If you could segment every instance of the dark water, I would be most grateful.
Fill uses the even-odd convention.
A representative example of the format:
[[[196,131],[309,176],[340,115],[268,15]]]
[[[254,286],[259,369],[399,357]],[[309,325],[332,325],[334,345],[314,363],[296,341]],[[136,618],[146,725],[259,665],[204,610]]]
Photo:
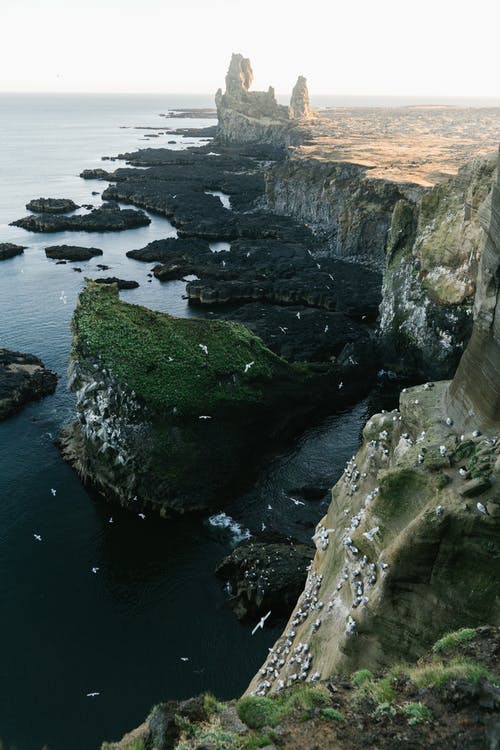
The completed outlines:
[[[251,637],[251,626],[238,624],[230,611],[212,569],[234,544],[231,534],[196,519],[168,522],[136,516],[92,498],[61,459],[52,441],[63,424],[73,417],[74,399],[67,390],[65,374],[70,344],[69,322],[85,276],[98,276],[97,261],[111,265],[110,274],[139,280],[140,288],[120,293],[123,299],[187,317],[191,313],[182,298],[184,283],[147,283],[148,265],[125,258],[125,251],[176,233],[167,220],[154,217],[151,226],[122,233],[32,235],[7,223],[25,214],[24,203],[37,196],[68,197],[80,202],[99,204],[91,190],[102,191],[104,183],[79,180],[80,170],[101,165],[99,157],[149,145],[135,125],[163,126],[170,124],[157,114],[178,105],[179,99],[149,96],[0,95],[0,240],[28,245],[23,256],[0,263],[0,345],[36,354],[61,376],[55,395],[27,407],[19,415],[0,424],[0,706],[0,739],[20,750],[39,750],[45,743],[53,750],[94,750],[102,740],[116,738],[142,721],[154,702],[168,698],[181,698],[208,689],[223,698],[242,692],[281,629],[269,627]],[[257,484],[225,511],[253,531],[263,526],[308,539],[327,502],[319,500],[295,507],[288,497],[294,486],[330,486],[339,475],[345,461],[356,448],[369,405],[362,403],[347,413],[328,418],[262,467]],[[71,264],[57,265],[44,256],[45,245],[68,242],[103,248],[104,257],[80,264],[84,271],[76,274]],[[172,127],[207,125],[208,121],[172,120]],[[202,106],[210,100],[182,98],[179,106]],[[167,135],[152,140],[150,145],[166,145]],[[101,693],[93,700],[85,695],[94,691]]]

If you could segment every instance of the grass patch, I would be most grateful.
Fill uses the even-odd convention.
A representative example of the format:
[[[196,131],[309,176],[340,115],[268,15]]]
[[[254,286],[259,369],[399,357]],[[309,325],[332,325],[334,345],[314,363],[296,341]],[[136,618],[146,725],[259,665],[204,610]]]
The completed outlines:
[[[219,713],[224,709],[224,704],[218,701],[216,697],[210,692],[206,692],[203,696],[203,706],[208,716],[209,716],[215,713]]]
[[[345,719],[344,715],[339,710],[332,708],[323,708],[321,711],[321,716],[324,718],[343,722]]]
[[[314,708],[324,706],[330,702],[331,697],[327,689],[320,685],[315,686],[309,685],[300,685],[295,688],[273,698],[261,696],[245,696],[237,704],[238,717],[251,729],[260,729],[265,726],[272,727],[279,723],[281,719],[296,709],[300,709],[305,712],[309,711]],[[309,714],[305,714],[304,720],[310,718]]]
[[[391,685],[391,681],[388,677],[378,680],[366,680],[358,689],[358,697],[361,699],[366,698],[379,705],[388,704],[392,704],[396,698],[395,693]]]
[[[404,716],[408,718],[409,725],[430,721],[433,719],[432,713],[425,704],[412,702],[408,702],[403,705],[401,709]]]
[[[152,408],[176,408],[180,414],[196,414],[205,413],[219,404],[231,406],[240,402],[254,404],[265,403],[265,384],[278,375],[286,380],[299,378],[299,370],[288,364],[264,346],[263,342],[242,325],[225,321],[198,319],[182,319],[120,301],[116,288],[89,282],[87,287],[81,294],[72,320],[73,342],[73,357],[99,358],[103,367],[109,368],[118,380],[124,383]],[[252,367],[245,374],[245,365],[253,361]],[[206,345],[208,353],[203,350]]]
[[[388,716],[386,715],[395,716],[397,713],[397,709],[389,702],[384,702],[379,704],[378,704],[374,711],[372,715],[375,717]]]
[[[355,687],[359,687],[368,680],[374,680],[374,675],[370,670],[366,669],[356,671],[352,676],[351,681]]]
[[[492,682],[496,682],[494,676],[483,666],[477,663],[463,659],[454,659],[448,664],[437,662],[420,667],[416,667],[410,670],[408,675],[410,679],[417,687],[422,688],[438,687],[444,684],[450,680],[455,680],[462,679],[475,684],[482,677]]]
[[[472,628],[463,628],[458,631],[447,633],[435,643],[432,650],[436,653],[438,653],[444,650],[456,647],[462,643],[472,640],[476,634],[476,629]]]

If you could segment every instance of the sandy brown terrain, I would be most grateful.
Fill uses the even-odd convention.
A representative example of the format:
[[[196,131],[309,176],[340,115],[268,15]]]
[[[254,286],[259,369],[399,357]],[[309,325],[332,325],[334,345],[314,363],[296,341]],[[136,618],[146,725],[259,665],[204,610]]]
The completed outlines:
[[[484,155],[498,148],[500,140],[500,107],[415,106],[395,108],[357,107],[349,108],[329,108],[317,111],[310,124],[312,138],[295,150],[293,158],[299,159],[312,157],[326,161],[342,161],[361,164],[371,168],[370,176],[400,182],[410,182],[429,187],[456,173],[460,166],[474,157]]]

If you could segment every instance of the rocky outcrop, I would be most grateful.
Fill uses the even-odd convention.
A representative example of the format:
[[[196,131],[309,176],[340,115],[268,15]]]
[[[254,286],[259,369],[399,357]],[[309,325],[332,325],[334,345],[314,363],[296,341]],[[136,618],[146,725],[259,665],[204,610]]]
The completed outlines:
[[[38,198],[30,201],[26,206],[27,210],[37,213],[65,213],[73,211],[80,207],[71,199]]]
[[[290,117],[291,110],[295,119],[304,119],[308,98],[305,80],[301,77],[296,87],[293,111],[276,101],[274,89],[270,86],[267,92],[249,92],[253,79],[253,73],[249,59],[233,53],[226,78],[226,89],[224,95],[220,88],[215,95],[218,121],[217,139],[222,143],[257,142],[284,146],[303,141],[304,133]]]
[[[472,330],[472,308],[478,264],[484,242],[479,217],[485,212],[497,158],[493,156],[474,160],[462,168],[457,176],[433,188],[415,204],[405,199],[399,200],[394,209],[387,248],[387,265],[384,277],[380,327],[387,360],[394,369],[405,369],[419,373],[424,378],[441,378],[453,375]]]
[[[322,253],[346,260],[350,260],[382,270],[385,264],[387,238],[395,205],[402,199],[412,202],[424,191],[417,186],[399,184],[379,179],[371,179],[368,168],[358,164],[322,161],[318,159],[292,158],[276,165],[266,173],[266,198],[269,209],[279,214],[293,217],[312,227],[324,240],[326,248]]]
[[[0,261],[8,259],[14,257],[23,253],[26,246],[21,246],[11,243],[0,243]]]
[[[12,351],[5,349],[0,349],[0,420],[7,418],[21,409],[24,404],[50,394],[54,392],[57,384],[57,377],[55,373],[46,369],[42,361],[36,356]]]
[[[448,408],[462,428],[469,428],[487,430],[498,429],[500,421],[500,227],[500,168],[497,167],[493,188],[488,201],[482,204],[479,214],[479,221],[484,231],[483,242],[474,306],[474,325],[472,335],[449,390]]]
[[[117,277],[102,277],[94,279],[95,283],[100,284],[116,284],[119,290],[126,289],[132,289],[137,288],[140,286],[138,282],[134,280],[129,280],[121,279]]]
[[[303,76],[299,76],[292,92],[290,104],[290,117],[293,119],[302,119],[310,117],[311,114],[309,97],[306,79]]]
[[[333,673],[363,668],[377,669],[386,664],[419,657],[442,631],[499,621],[500,603],[496,589],[499,567],[500,506],[495,502],[500,484],[499,467],[500,441],[490,435],[460,434],[446,417],[445,400],[448,385],[447,381],[431,386],[421,386],[402,392],[399,411],[374,415],[364,428],[362,448],[348,463],[343,476],[332,491],[332,502],[326,516],[319,522],[314,536],[317,552],[304,589],[283,633],[248,690],[261,696],[295,682],[328,677]],[[469,482],[478,476],[487,480],[469,493]],[[276,657],[285,663],[275,672]]]
[[[12,222],[11,225],[20,227],[29,231],[38,232],[79,231],[120,231],[131,228],[145,226],[151,223],[150,218],[142,211],[130,209],[121,209],[116,203],[110,203],[83,215],[74,215],[70,216],[46,213],[28,216]]]
[[[216,499],[219,504],[234,486],[245,479],[242,466],[251,471],[248,456],[256,458],[264,448],[263,433],[270,440],[300,427],[305,417],[324,404],[344,403],[360,385],[350,374],[357,368],[347,361],[342,364],[325,363],[323,367],[291,364],[273,354],[259,339],[241,325],[220,320],[180,319],[119,301],[117,285],[98,285],[92,281],[80,296],[72,324],[74,336],[69,381],[77,396],[78,419],[64,430],[60,440],[63,456],[74,466],[84,481],[89,482],[105,495],[135,509],[147,506],[164,515],[207,507]],[[341,376],[347,381],[342,393],[336,387]]]
[[[60,260],[77,261],[82,261],[91,259],[93,257],[102,255],[103,251],[101,249],[66,245],[58,245],[54,246],[45,247],[45,253],[48,258]]]
[[[248,541],[241,544],[216,567],[216,574],[226,582],[230,605],[239,619],[256,618],[258,614],[271,610],[274,618],[281,615],[288,616],[302,589],[307,575],[307,568],[314,555],[314,549],[301,544],[288,543],[281,541],[261,542]]]

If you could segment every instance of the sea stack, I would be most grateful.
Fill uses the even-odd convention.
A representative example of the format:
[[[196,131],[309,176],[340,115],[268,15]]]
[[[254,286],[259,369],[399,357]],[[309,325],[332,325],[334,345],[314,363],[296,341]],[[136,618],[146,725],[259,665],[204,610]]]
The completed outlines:
[[[299,76],[293,89],[290,104],[290,115],[291,119],[304,119],[310,117],[311,113],[310,108],[310,104],[306,78],[302,76]]]

